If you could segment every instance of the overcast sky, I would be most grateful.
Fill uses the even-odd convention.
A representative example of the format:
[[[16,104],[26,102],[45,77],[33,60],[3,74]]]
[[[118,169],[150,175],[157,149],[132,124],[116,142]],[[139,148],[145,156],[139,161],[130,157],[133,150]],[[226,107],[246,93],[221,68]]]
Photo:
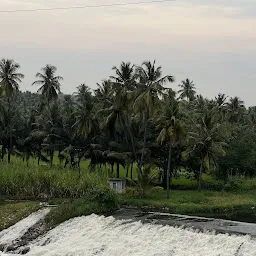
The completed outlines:
[[[219,92],[225,93],[229,96],[238,96],[245,101],[247,105],[256,105],[256,0],[177,0],[173,2],[126,6],[45,12],[1,13],[0,18],[1,29],[0,38],[0,58],[11,58],[20,63],[25,77],[20,89],[36,91],[31,86],[37,71],[46,64],[52,64],[57,66],[59,75],[64,77],[62,91],[66,93],[72,93],[78,85],[84,82],[92,88],[96,88],[96,83],[112,74],[111,66],[118,65],[122,61],[129,61],[139,65],[145,60],[156,60],[163,68],[164,73],[176,76],[176,83],[172,85],[175,89],[180,81],[186,78],[194,80],[199,93],[209,97],[215,97]],[[136,2],[136,0],[0,0],[0,10],[44,8],[89,5]]]

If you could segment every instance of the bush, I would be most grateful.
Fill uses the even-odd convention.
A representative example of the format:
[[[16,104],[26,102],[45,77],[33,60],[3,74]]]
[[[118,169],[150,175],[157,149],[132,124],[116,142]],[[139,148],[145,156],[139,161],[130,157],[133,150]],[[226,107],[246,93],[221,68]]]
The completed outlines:
[[[256,191],[256,178],[246,178],[242,179],[240,186],[241,189],[244,190],[249,191],[247,190],[252,190]]]
[[[112,208],[117,208],[118,206],[118,198],[117,193],[113,190],[106,186],[97,186],[99,187],[94,187],[88,190],[86,197],[88,201],[93,203],[97,202],[100,205],[106,205]]]
[[[233,191],[238,189],[242,181],[242,179],[240,177],[236,176],[230,176],[229,175],[228,180],[225,185],[224,188],[225,191]]]
[[[158,186],[156,186],[152,188],[151,191],[151,192],[155,194],[156,193],[161,193],[164,189],[165,188]]]
[[[224,182],[222,181],[216,180],[210,177],[211,178],[209,178],[205,180],[203,180],[203,189],[214,191],[222,191],[224,187]]]
[[[136,189],[133,187],[126,187],[124,194],[125,194],[129,196],[134,196],[136,193]]]

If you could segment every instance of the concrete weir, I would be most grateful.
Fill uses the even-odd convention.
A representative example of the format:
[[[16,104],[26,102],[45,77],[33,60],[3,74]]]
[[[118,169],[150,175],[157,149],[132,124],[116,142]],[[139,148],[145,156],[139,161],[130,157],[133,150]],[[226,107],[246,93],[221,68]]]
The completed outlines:
[[[217,233],[224,233],[242,235],[249,235],[254,238],[256,238],[256,223],[250,223],[234,221],[219,219],[200,217],[184,215],[172,214],[168,213],[152,212],[144,212],[137,209],[121,209],[113,215],[116,219],[129,219],[135,221],[140,221],[144,223],[150,223],[155,224],[175,226],[187,228],[191,228],[196,229],[202,231],[214,231]]]

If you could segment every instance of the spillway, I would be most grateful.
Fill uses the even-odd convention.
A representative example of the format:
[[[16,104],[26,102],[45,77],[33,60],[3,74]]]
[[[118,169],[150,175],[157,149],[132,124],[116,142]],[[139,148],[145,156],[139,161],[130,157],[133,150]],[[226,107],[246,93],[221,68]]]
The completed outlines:
[[[76,218],[70,220],[58,226],[30,245],[31,251],[26,255],[33,256],[91,256],[95,255],[108,256],[182,256],[256,256],[256,241],[248,236],[241,236],[218,234],[211,232],[197,232],[192,230],[152,224],[145,224],[128,220],[117,220],[112,217],[97,216],[93,214],[89,216]]]

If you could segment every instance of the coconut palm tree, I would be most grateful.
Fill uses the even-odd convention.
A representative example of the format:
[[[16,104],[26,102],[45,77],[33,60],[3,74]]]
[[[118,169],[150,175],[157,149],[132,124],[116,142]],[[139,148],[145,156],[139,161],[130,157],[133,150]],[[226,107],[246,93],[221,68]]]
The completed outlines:
[[[221,107],[225,105],[226,103],[226,101],[228,97],[224,94],[219,93],[217,97],[215,97],[215,100],[218,107]]]
[[[74,129],[75,135],[76,136],[83,140],[87,140],[90,135],[96,131],[97,121],[94,111],[93,97],[89,88],[89,87],[84,84],[83,84],[77,87],[77,89],[76,98],[78,103],[77,106],[75,114],[76,118],[76,122],[74,124],[72,128]]]
[[[118,143],[123,143],[122,138],[125,137],[126,143],[130,143],[132,150],[133,158],[136,162],[137,157],[134,139],[134,136],[131,125],[131,114],[129,106],[130,106],[130,99],[126,90],[119,89],[115,88],[114,91],[115,91],[109,98],[108,102],[103,109],[97,112],[99,117],[102,121],[102,127],[108,131],[112,140],[116,141]]]
[[[40,87],[37,92],[43,95],[46,99],[48,103],[48,108],[50,104],[50,103],[58,98],[58,93],[60,93],[60,89],[61,85],[60,83],[63,79],[64,78],[60,76],[56,76],[57,68],[51,65],[47,65],[41,69],[43,73],[38,72],[35,77],[39,79],[32,83],[32,85],[39,85]]]
[[[169,144],[168,163],[166,176],[167,198],[168,200],[170,197],[170,189],[171,173],[172,175],[171,168],[171,164],[172,146],[180,142],[184,137],[184,127],[183,123],[181,119],[181,114],[179,110],[179,102],[175,99],[173,94],[170,91],[169,94],[165,95],[162,108],[156,113],[157,119],[156,121],[157,125],[156,129],[160,128],[160,132],[157,138],[157,142],[160,144],[166,142]]]
[[[178,91],[179,95],[180,94],[179,98],[182,99],[186,98],[188,101],[192,101],[195,97],[196,92],[195,89],[196,88],[194,82],[192,80],[186,79],[187,80],[183,80],[179,86],[180,88],[181,86],[181,90]]]
[[[136,73],[138,77],[138,95],[135,101],[134,106],[136,112],[142,112],[143,114],[144,131],[143,146],[140,163],[138,168],[141,169],[144,163],[144,159],[146,148],[147,140],[147,136],[148,122],[151,117],[153,117],[154,112],[159,104],[160,104],[159,97],[163,95],[163,93],[166,89],[164,86],[165,84],[174,82],[174,77],[170,75],[162,76],[162,70],[161,66],[156,67],[155,62],[151,63],[150,61],[145,61],[142,65],[136,68]]]
[[[241,118],[242,110],[244,110],[245,109],[244,104],[244,102],[237,97],[232,97],[234,98],[230,98],[229,102],[227,104],[228,118],[231,123],[234,123],[239,122],[240,118]]]
[[[133,65],[129,62],[125,63],[126,62],[122,62],[120,65],[120,67],[118,69],[115,65],[112,69],[115,71],[116,75],[117,76],[112,76],[110,77],[111,79],[116,85],[126,89],[127,90],[133,90],[135,87],[135,77],[136,79],[135,72],[135,66]]]
[[[8,59],[2,59],[0,62],[0,82],[2,93],[3,94],[8,97],[11,97],[15,91],[18,91],[19,87],[19,85],[24,77],[25,76],[21,73],[18,73],[18,69],[20,68],[20,65],[12,60]]]
[[[1,94],[7,97],[8,107],[8,117],[9,121],[8,128],[9,137],[8,156],[8,163],[10,163],[10,160],[12,148],[12,133],[13,127],[11,115],[11,98],[15,92],[19,90],[19,85],[24,77],[24,75],[23,74],[18,72],[20,65],[12,60],[8,59],[2,59],[0,62],[0,80]]]
[[[94,114],[92,108],[88,107],[84,105],[79,105],[77,109],[75,114],[76,116],[76,121],[72,127],[74,131],[74,135],[78,137],[84,141],[85,140],[87,140],[90,135],[95,133],[98,125],[97,119]]]
[[[90,88],[87,85],[83,84],[82,84],[77,87],[78,92],[76,93],[75,94],[77,101],[81,104],[92,104],[92,96]]]
[[[198,190],[201,191],[202,187],[202,178],[203,170],[209,170],[211,165],[215,167],[217,166],[216,157],[218,155],[224,155],[225,153],[224,149],[227,145],[221,133],[221,126],[218,120],[219,117],[212,111],[207,111],[199,118],[197,123],[195,123],[193,132],[189,132],[189,145],[186,152],[186,155],[191,156],[198,158],[200,163],[200,167],[198,179]]]
[[[98,88],[94,90],[94,95],[95,93],[96,100],[103,101],[108,101],[110,96],[113,94],[112,86],[112,82],[109,80],[103,80],[101,84],[97,83],[97,86]]]

